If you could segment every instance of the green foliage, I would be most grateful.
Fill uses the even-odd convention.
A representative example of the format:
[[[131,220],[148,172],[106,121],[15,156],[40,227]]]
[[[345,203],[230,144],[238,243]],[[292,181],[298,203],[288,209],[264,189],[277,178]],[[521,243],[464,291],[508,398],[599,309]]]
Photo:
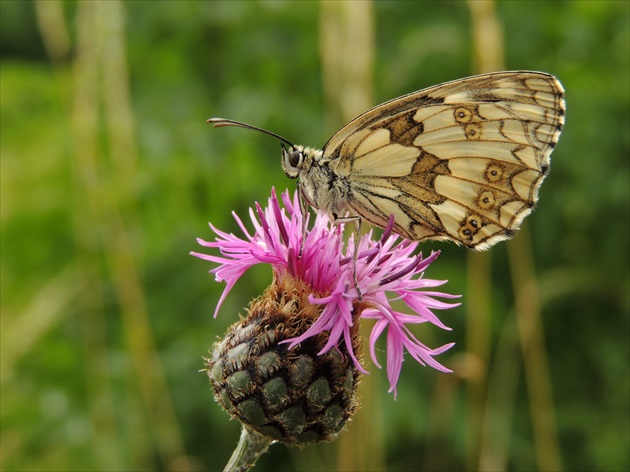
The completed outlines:
[[[120,181],[118,169],[134,156],[116,155],[104,117],[106,108],[99,109],[98,164],[91,183],[77,155],[86,150],[77,139],[75,50],[53,63],[47,58],[33,2],[0,1],[2,297],[2,448],[3,470],[176,470],[162,444],[187,454],[194,469],[222,469],[238,439],[239,429],[213,401],[201,358],[252,298],[263,292],[270,279],[267,269],[252,270],[233,290],[215,321],[211,316],[223,286],[206,273],[210,267],[187,254],[197,248],[195,237],[211,239],[207,221],[224,230],[238,233],[231,210],[247,220],[247,208],[268,197],[270,188],[295,188],[281,172],[278,143],[266,136],[235,129],[213,130],[203,122],[212,115],[233,118],[275,131],[293,142],[321,147],[332,130],[325,129],[323,89],[319,53],[319,4],[315,2],[124,2],[125,39],[136,155],[130,182]],[[504,28],[508,69],[544,70],[559,76],[567,92],[567,124],[553,157],[552,171],[542,188],[539,207],[526,223],[532,235],[563,465],[568,470],[628,470],[629,435],[628,323],[630,96],[629,3],[621,1],[498,2]],[[470,22],[466,2],[375,2],[375,103],[437,83],[471,74]],[[423,369],[408,362],[404,364],[397,401],[383,394],[387,463],[390,470],[466,468],[466,387],[463,379]],[[527,392],[520,369],[520,351],[514,350],[516,383],[508,466],[515,471],[537,468]],[[492,352],[514,328],[514,304],[505,247],[493,249]],[[163,390],[144,387],[133,349],[146,341],[126,307],[145,305],[153,347],[158,354],[170,399],[145,400]],[[331,444],[295,452],[276,445],[259,461],[259,470],[334,470]],[[422,332],[428,346],[459,343],[439,360],[454,369],[466,351],[464,309],[443,315],[452,332]],[[466,294],[465,249],[432,243],[426,247],[443,249],[430,277],[449,279],[448,291]],[[71,45],[77,44],[81,2],[63,4]],[[137,278],[126,268],[122,250],[128,242]],[[143,301],[124,303],[136,279]],[[161,401],[174,406],[175,421],[169,422]],[[146,366],[148,380],[161,377]],[[368,365],[373,377],[385,373]]]

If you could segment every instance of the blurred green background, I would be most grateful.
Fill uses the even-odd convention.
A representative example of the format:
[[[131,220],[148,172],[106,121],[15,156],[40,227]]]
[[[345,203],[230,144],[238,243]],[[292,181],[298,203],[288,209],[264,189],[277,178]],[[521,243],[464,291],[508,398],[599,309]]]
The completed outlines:
[[[626,1],[400,2],[181,1],[173,2],[40,2],[2,0],[0,4],[1,44],[1,452],[2,470],[222,470],[239,437],[239,427],[213,401],[201,359],[247,304],[271,282],[267,267],[250,271],[233,290],[215,321],[211,316],[223,286],[206,273],[212,267],[189,256],[197,237],[212,238],[207,221],[224,230],[238,232],[231,210],[247,219],[247,207],[268,197],[271,186],[294,189],[281,170],[278,143],[264,135],[236,129],[213,130],[203,121],[212,115],[241,120],[277,132],[293,142],[321,147],[351,114],[396,96],[491,68],[543,70],[557,75],[567,89],[567,124],[552,158],[552,171],[541,190],[539,206],[517,238],[479,257],[450,244],[426,244],[443,252],[426,277],[450,279],[445,291],[464,294],[463,307],[441,314],[451,333],[425,327],[417,335],[432,348],[452,341],[458,344],[438,359],[456,372],[446,375],[405,362],[396,400],[388,393],[385,373],[371,365],[361,393],[365,406],[337,442],[297,450],[276,444],[259,462],[257,470],[629,470],[629,303],[630,3]]]

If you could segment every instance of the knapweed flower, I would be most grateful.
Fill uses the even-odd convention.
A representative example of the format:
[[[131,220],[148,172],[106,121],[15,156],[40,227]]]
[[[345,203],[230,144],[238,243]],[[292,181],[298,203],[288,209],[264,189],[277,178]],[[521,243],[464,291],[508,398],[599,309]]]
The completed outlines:
[[[395,394],[405,351],[420,363],[445,372],[451,372],[433,358],[451,347],[452,343],[433,349],[422,344],[409,329],[410,325],[427,322],[448,330],[431,310],[451,308],[460,305],[437,300],[457,296],[431,290],[446,282],[424,278],[423,273],[440,253],[433,251],[428,258],[413,254],[418,245],[391,233],[392,221],[379,240],[373,240],[371,232],[361,236],[354,234],[344,244],[342,224],[332,224],[325,215],[317,213],[312,228],[308,228],[308,215],[302,214],[297,193],[291,198],[288,192],[282,194],[282,207],[273,190],[265,209],[258,204],[249,212],[254,231],[250,233],[239,217],[233,214],[245,237],[226,233],[210,225],[217,236],[215,242],[198,241],[202,246],[219,250],[220,256],[192,252],[194,256],[218,264],[210,272],[227,284],[214,312],[215,318],[227,295],[241,276],[255,264],[269,264],[273,272],[273,283],[263,296],[250,304],[248,318],[239,322],[217,346],[208,362],[208,371],[218,399],[232,414],[269,437],[294,443],[328,439],[338,431],[355,409],[354,392],[359,372],[367,373],[361,363],[361,342],[358,331],[359,319],[364,318],[375,320],[369,340],[369,350],[374,364],[380,368],[375,346],[378,338],[386,332],[387,373],[390,385],[389,391]],[[324,420],[315,419],[305,426],[299,422],[315,409],[324,412]],[[400,299],[412,313],[400,313],[391,304]],[[296,401],[295,396],[307,392],[307,407]],[[283,348],[281,352],[266,350],[271,343]],[[338,371],[339,377],[334,379],[323,371]],[[298,410],[287,414],[287,408],[299,404]],[[273,374],[283,371],[283,378],[279,382]],[[355,240],[358,236],[358,252],[355,260]],[[324,369],[317,366],[319,361],[327,363]],[[287,366],[281,362],[286,359],[294,362]],[[316,350],[311,354],[305,354],[305,348]]]

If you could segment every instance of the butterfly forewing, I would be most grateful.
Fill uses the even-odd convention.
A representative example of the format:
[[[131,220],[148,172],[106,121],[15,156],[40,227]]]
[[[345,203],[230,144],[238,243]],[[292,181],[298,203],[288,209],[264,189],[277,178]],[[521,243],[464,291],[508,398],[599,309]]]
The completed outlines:
[[[503,72],[476,76],[439,85],[392,100],[368,111],[350,122],[331,138],[324,148],[322,160],[327,161],[335,174],[346,182],[348,206],[359,216],[378,226],[386,226],[391,214],[395,219],[394,231],[409,239],[449,239],[475,249],[485,249],[499,241],[511,237],[536,204],[539,186],[549,170],[550,154],[557,142],[564,123],[564,94],[561,84],[551,75],[535,72]]]

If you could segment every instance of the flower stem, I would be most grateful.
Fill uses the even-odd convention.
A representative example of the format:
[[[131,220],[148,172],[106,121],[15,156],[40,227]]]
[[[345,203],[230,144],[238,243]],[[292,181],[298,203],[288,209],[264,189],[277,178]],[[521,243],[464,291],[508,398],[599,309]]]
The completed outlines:
[[[224,468],[224,472],[245,472],[249,470],[253,467],[260,456],[265,453],[272,442],[268,439],[255,431],[250,431],[243,425],[239,442],[228,463]]]

